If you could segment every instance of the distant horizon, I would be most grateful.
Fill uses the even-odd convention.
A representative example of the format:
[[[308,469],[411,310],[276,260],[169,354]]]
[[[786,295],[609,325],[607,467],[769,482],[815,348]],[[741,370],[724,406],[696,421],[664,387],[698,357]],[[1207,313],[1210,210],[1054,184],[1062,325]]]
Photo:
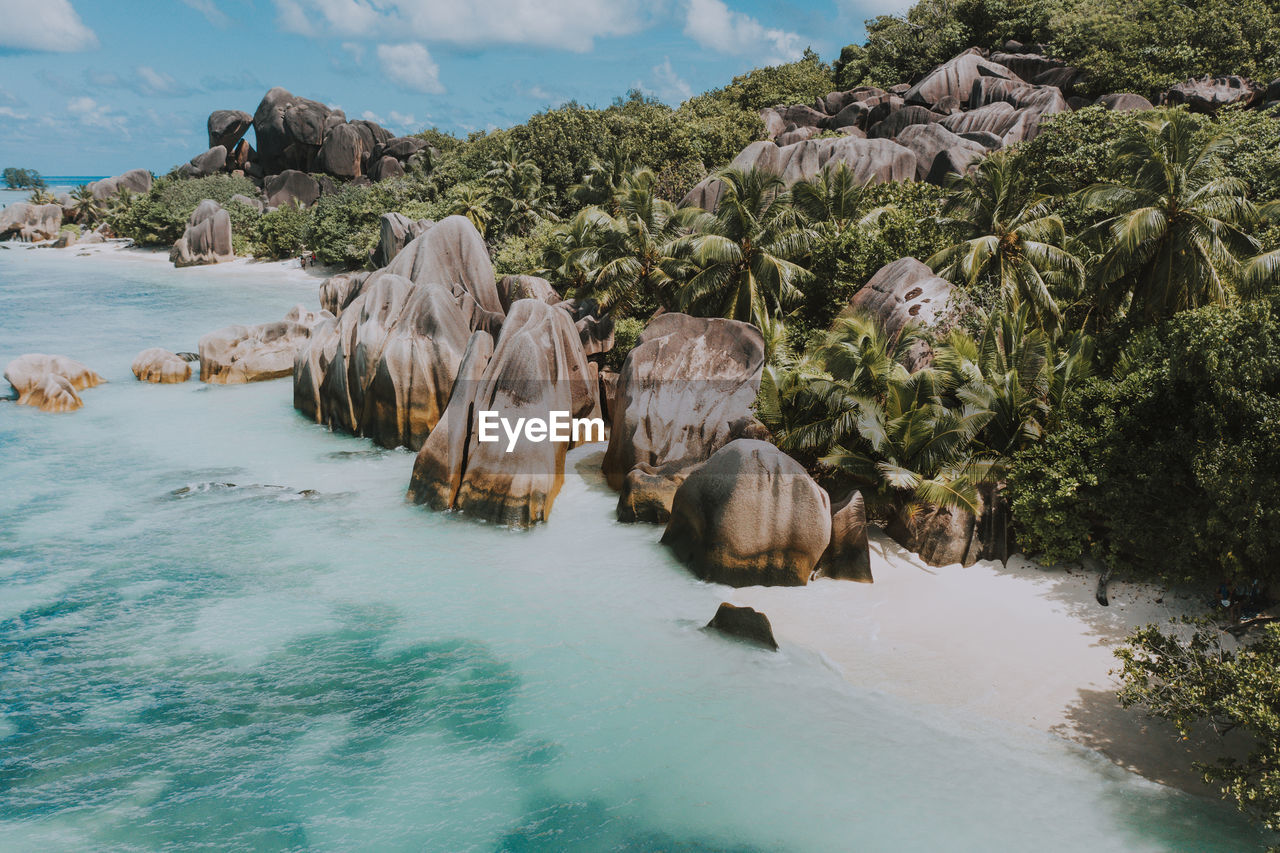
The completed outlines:
[[[906,4],[881,0],[825,0],[767,3],[762,0],[676,0],[648,7],[635,0],[581,0],[566,4],[532,0],[483,0],[456,14],[442,14],[440,5],[414,0],[339,0],[275,0],[267,5],[244,0],[183,0],[160,13],[134,0],[105,7],[69,0],[48,0],[34,10],[17,0],[0,0],[0,9],[13,24],[0,34],[0,165],[30,168],[49,175],[114,174],[139,167],[160,175],[207,149],[205,118],[217,108],[252,112],[273,85],[344,110],[348,117],[374,120],[399,136],[433,127],[459,135],[518,124],[540,111],[572,101],[601,107],[635,88],[674,106],[753,68],[793,60],[809,46],[830,62],[844,45],[865,39],[864,19],[905,10]]]

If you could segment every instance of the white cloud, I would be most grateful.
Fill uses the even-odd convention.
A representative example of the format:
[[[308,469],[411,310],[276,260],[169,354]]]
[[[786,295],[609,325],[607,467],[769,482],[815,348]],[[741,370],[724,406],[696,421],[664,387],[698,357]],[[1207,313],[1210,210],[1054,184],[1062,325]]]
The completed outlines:
[[[361,43],[347,41],[341,44],[342,49],[349,54],[356,65],[362,65],[366,49]]]
[[[691,97],[693,93],[690,85],[679,76],[673,67],[669,58],[665,57],[663,63],[653,67],[654,87],[656,94],[665,101],[672,103],[680,103]]]
[[[68,0],[0,0],[0,19],[4,22],[0,29],[0,47],[24,50],[59,52],[72,52],[90,49],[98,45],[98,40],[93,31],[86,27]]]
[[[444,2],[437,0],[274,0],[282,28],[305,35],[373,36],[405,38],[465,45],[518,44],[586,51],[591,49],[595,38],[631,34],[646,26],[650,17],[649,5],[639,0],[472,0],[468,2]]]
[[[13,108],[8,106],[0,106],[0,117],[4,117],[16,120],[24,120],[29,116],[25,113],[20,113]]]
[[[376,53],[385,75],[393,82],[410,91],[432,94],[442,94],[445,90],[439,79],[439,68],[423,45],[416,43],[379,44],[376,49]]]
[[[181,0],[185,5],[199,12],[213,25],[220,28],[225,28],[230,22],[230,18],[211,0]]]
[[[761,65],[774,64],[793,60],[801,56],[805,45],[803,38],[798,34],[780,29],[766,27],[750,16],[732,10],[721,0],[689,0],[686,15],[684,33],[702,46],[726,54],[746,56]]]
[[[85,126],[118,131],[128,138],[128,129],[125,116],[115,112],[110,106],[101,104],[86,95],[69,100],[67,106],[67,112],[80,123]]]

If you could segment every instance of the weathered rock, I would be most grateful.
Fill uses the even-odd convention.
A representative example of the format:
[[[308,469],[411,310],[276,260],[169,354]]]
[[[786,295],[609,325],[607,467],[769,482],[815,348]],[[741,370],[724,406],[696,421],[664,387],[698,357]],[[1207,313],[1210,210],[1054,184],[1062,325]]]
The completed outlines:
[[[248,197],[242,194],[233,194],[230,199],[230,203],[241,204],[251,208],[261,213],[265,211],[265,203],[260,199]]]
[[[616,516],[619,521],[630,523],[641,522],[657,524],[665,524],[670,518],[671,509],[677,489],[697,466],[667,471],[651,466],[640,464],[627,473],[622,483],[616,508]]]
[[[778,646],[774,637],[769,620],[765,614],[750,607],[739,607],[725,602],[720,604],[716,613],[706,627],[716,631],[776,650]]]
[[[799,127],[794,130],[785,132],[777,137],[776,142],[777,146],[785,146],[810,139],[818,135],[823,131],[819,128],[813,127]]]
[[[789,105],[787,106],[775,106],[774,109],[786,123],[801,126],[823,127],[827,118],[826,114],[805,105]]]
[[[122,188],[128,192],[137,194],[149,192],[152,184],[152,177],[150,172],[144,169],[136,169],[123,173],[122,175],[91,182],[88,186],[95,199],[100,201],[108,199],[116,195]]]
[[[513,303],[521,299],[537,299],[550,304],[556,304],[562,301],[560,296],[546,279],[529,275],[506,275],[498,282],[497,290],[502,310],[507,312]]]
[[[1223,106],[1240,103],[1248,106],[1264,97],[1266,87],[1247,78],[1235,75],[1211,77],[1207,76],[1186,81],[1175,85],[1164,95],[1163,102],[1170,105],[1185,105],[1193,112],[1214,113]]]
[[[765,126],[766,139],[773,139],[784,132],[787,124],[779,114],[773,108],[763,108],[758,112]]]
[[[1030,80],[1046,72],[1064,67],[1064,62],[1033,53],[1007,52],[992,52],[989,57],[990,61],[1000,64],[1010,69],[1015,75],[1024,80]]]
[[[751,412],[757,393],[764,362],[764,341],[757,328],[749,324],[725,319],[697,318],[671,312],[652,319],[628,355],[618,380],[615,403],[611,408],[611,433],[602,469],[611,487],[621,491],[629,473],[640,465],[645,472],[668,477],[706,460],[718,449],[745,432],[754,421]]]
[[[321,170],[338,177],[353,178],[363,174],[362,166],[367,149],[359,127],[344,123],[335,126],[327,131],[317,155],[316,166]]]
[[[951,59],[936,68],[908,90],[904,96],[907,103],[931,106],[949,96],[957,98],[961,103],[967,103],[974,81],[983,75],[1017,80],[1018,76],[1005,66],[987,60],[977,53],[970,50]]]
[[[475,305],[464,307],[474,328],[484,327],[490,331],[494,322],[500,325],[503,311],[496,287],[496,279],[484,239],[466,217],[454,215],[445,218],[408,243],[385,270],[390,273],[403,276],[418,284],[441,283],[454,290],[455,294],[465,294]]]
[[[844,314],[860,311],[875,317],[888,335],[896,337],[908,323],[914,322],[927,327],[935,327],[943,317],[950,302],[952,287],[950,283],[934,274],[928,266],[914,258],[906,257],[885,265],[857,292]]]
[[[408,496],[439,510],[456,509],[472,516],[510,526],[525,527],[547,519],[563,482],[565,457],[570,443],[557,441],[530,441],[523,432],[509,453],[506,441],[480,441],[475,417],[478,411],[492,411],[514,424],[519,417],[548,420],[552,411],[570,412],[570,417],[585,417],[596,406],[595,391],[590,382],[586,359],[568,313],[538,299],[515,301],[491,357],[483,360],[484,343],[472,340],[448,405],[445,426],[432,431],[418,454]]]
[[[860,492],[854,490],[843,502],[832,506],[831,540],[818,565],[818,570],[821,576],[867,583],[873,582],[864,498]]]
[[[739,438],[722,447],[678,487],[662,541],[701,579],[732,585],[805,585],[831,539],[831,510],[828,496],[798,463],[768,442]]]
[[[325,280],[320,286],[319,299],[322,309],[326,310],[333,314],[336,318],[340,317],[343,311],[359,294],[366,280],[370,277],[371,273],[367,271],[359,271],[347,273],[340,273]]]
[[[884,119],[870,127],[867,134],[869,138],[894,138],[910,125],[937,123],[947,117],[926,107],[913,105],[904,107],[891,113]]]
[[[380,239],[374,253],[374,263],[379,267],[387,267],[410,241],[419,236],[434,224],[433,220],[428,219],[412,220],[400,213],[391,212],[382,214],[380,222]]]
[[[315,169],[316,161],[326,131],[334,125],[345,121],[345,116],[339,111],[332,110],[318,102],[295,96],[283,88],[275,87],[266,94],[254,114],[253,123],[260,160],[267,174],[275,174],[287,170],[311,171]]]
[[[210,114],[207,121],[208,145],[210,149],[221,146],[229,151],[233,149],[252,125],[253,119],[249,114],[239,110],[217,110]]]
[[[64,412],[73,411],[82,407],[83,402],[77,392],[102,384],[105,380],[85,365],[63,356],[40,354],[25,354],[7,364],[4,374],[5,378],[18,394],[17,404],[35,407],[47,412]]]
[[[26,202],[15,202],[0,210],[0,239],[16,238],[26,242],[37,242],[57,238],[63,220],[63,207],[56,203],[37,205]]]
[[[274,208],[291,203],[299,207],[307,207],[314,204],[319,198],[321,193],[319,183],[308,174],[294,170],[287,170],[267,178],[264,185],[267,207]]]
[[[199,204],[189,219],[187,229],[171,249],[170,259],[176,267],[211,264],[234,259],[231,224],[228,213],[215,201],[207,199]]]
[[[1150,110],[1154,108],[1150,101],[1141,95],[1130,93],[1114,93],[1101,96],[1094,102],[1114,111],[1141,111]]]
[[[397,137],[388,140],[384,145],[383,154],[391,156],[399,160],[404,160],[429,146],[425,140],[414,137]]]
[[[161,348],[151,348],[141,352],[132,362],[132,371],[138,380],[151,383],[172,384],[185,382],[191,377],[192,371],[189,363],[179,356]]]
[[[388,155],[371,162],[367,173],[372,180],[379,181],[401,177],[406,173],[400,161]]]
[[[957,135],[968,132],[988,132],[1003,138],[1007,132],[1017,124],[1020,118],[1018,110],[1010,103],[999,101],[967,112],[950,116],[942,121],[943,126]]]
[[[307,342],[315,326],[333,317],[327,312],[309,312],[300,305],[290,311],[283,320],[254,326],[232,325],[207,334],[198,341],[201,370],[201,381],[214,384],[239,384],[280,378],[292,374],[295,355]]]
[[[217,145],[205,152],[193,158],[179,170],[185,177],[192,178],[204,177],[223,171],[227,163],[228,152],[227,148],[221,145]]]
[[[66,229],[59,232],[52,244],[52,248],[67,248],[76,245],[79,239],[77,234],[74,230]]]
[[[915,177],[919,180],[924,180],[932,174],[931,170],[939,155],[945,151],[949,154],[943,169],[959,166],[953,170],[961,173],[973,162],[986,155],[986,149],[976,143],[962,138],[948,130],[940,124],[917,124],[906,127],[894,140],[913,152],[917,165]]]
[[[1064,96],[1073,95],[1076,84],[1082,79],[1082,74],[1076,68],[1069,66],[1063,66],[1058,68],[1049,69],[1035,76],[1030,82],[1039,85],[1058,88]]]
[[[1036,107],[1051,113],[1068,111],[1069,107],[1060,90],[1051,86],[1038,86],[1018,81],[987,77],[981,77],[974,81],[969,98],[969,107],[973,109],[1002,101],[1009,103],[1018,108]]]
[[[970,131],[958,135],[962,138],[977,143],[990,152],[1004,147],[1004,141],[1001,137],[989,132],[981,131]]]

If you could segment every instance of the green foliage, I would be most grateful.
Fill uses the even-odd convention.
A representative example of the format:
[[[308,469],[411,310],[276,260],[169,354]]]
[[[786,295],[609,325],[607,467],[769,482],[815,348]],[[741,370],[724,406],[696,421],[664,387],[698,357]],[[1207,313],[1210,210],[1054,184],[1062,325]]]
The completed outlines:
[[[1116,653],[1121,662],[1122,687],[1118,696],[1125,707],[1141,706],[1147,712],[1172,722],[1182,736],[1187,738],[1203,724],[1210,724],[1219,735],[1237,728],[1252,738],[1252,752],[1242,761],[1222,758],[1213,764],[1197,764],[1207,783],[1216,784],[1244,811],[1272,830],[1280,830],[1280,671],[1280,624],[1265,625],[1256,638],[1233,651],[1222,648],[1222,633],[1209,623],[1193,624],[1190,635],[1176,627],[1167,634],[1154,624],[1136,630]]]
[[[614,347],[605,356],[605,365],[616,372],[621,370],[626,357],[638,342],[638,338],[644,329],[644,322],[637,318],[626,317],[621,319],[616,322],[614,333]]]
[[[403,178],[367,185],[347,184],[338,188],[336,192],[325,194],[310,210],[310,225],[306,232],[305,242],[324,264],[355,268],[363,267],[368,263],[380,237],[380,218],[384,212],[400,212],[412,218],[441,215],[438,206],[426,202],[429,191],[424,184],[409,178]]]
[[[748,73],[734,78],[728,86],[698,97],[731,103],[744,110],[756,112],[765,107],[787,104],[806,104],[824,96],[836,87],[830,67],[821,61],[817,54],[807,48],[801,59],[791,63],[755,69]]]
[[[253,254],[276,259],[298,257],[308,246],[308,237],[312,222],[312,211],[292,205],[285,205],[262,215],[257,223],[257,246]],[[232,203],[232,208],[245,206]]]
[[[525,274],[542,275],[542,261],[549,247],[555,239],[556,224],[548,220],[543,220],[533,227],[528,234],[510,236],[498,243],[493,252],[493,263],[497,276]]]
[[[202,200],[211,199],[228,209],[232,195],[241,194],[251,197],[257,196],[257,188],[247,178],[228,175],[216,175],[190,180],[170,175],[156,180],[147,194],[134,197],[128,205],[117,206],[108,216],[108,221],[115,234],[131,238],[141,245],[171,245],[181,237],[185,230],[189,217]],[[233,213],[232,220],[234,235],[237,218]]]
[[[1206,308],[1182,314],[1139,335],[1126,351],[1113,378],[1087,382],[1056,415],[1059,422],[1042,444],[1017,454],[1008,484],[1023,546],[1051,561],[1070,560],[1088,552],[1134,574],[1177,581],[1212,581],[1227,573],[1275,577],[1273,556],[1280,547],[1280,321],[1268,301],[1235,306]]]
[[[0,180],[3,180],[5,187],[9,189],[31,189],[42,188],[46,185],[38,170],[12,167],[6,167],[0,175]]]

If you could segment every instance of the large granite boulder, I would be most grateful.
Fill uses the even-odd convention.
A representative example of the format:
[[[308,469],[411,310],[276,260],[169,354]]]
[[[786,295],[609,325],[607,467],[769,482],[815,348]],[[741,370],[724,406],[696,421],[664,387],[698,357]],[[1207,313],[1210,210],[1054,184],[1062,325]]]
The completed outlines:
[[[76,410],[84,406],[78,392],[102,384],[105,380],[85,365],[63,356],[40,354],[26,354],[10,362],[5,369],[4,376],[18,394],[17,404],[34,407],[47,412],[66,412]]]
[[[987,154],[986,149],[978,143],[964,139],[948,130],[939,123],[911,125],[903,129],[894,140],[916,156],[916,180],[924,180],[930,177],[932,168],[939,155],[948,152],[945,162],[950,169],[953,164],[960,164],[958,171],[963,172],[969,165]]]
[[[375,160],[370,160],[367,170],[368,177],[374,181],[380,181],[401,177],[406,173],[401,161],[389,155],[385,155]]]
[[[1024,80],[1031,80],[1046,72],[1062,68],[1066,65],[1060,60],[1050,58],[1034,53],[1017,53],[996,51],[990,54],[988,59],[992,62],[1002,65],[1009,69],[1018,77]]]
[[[320,287],[319,298],[322,309],[329,311],[336,317],[341,317],[342,312],[352,301],[358,297],[365,282],[373,274],[367,270],[337,274],[325,280]]]
[[[701,579],[737,586],[806,584],[831,539],[831,508],[827,493],[814,482],[802,466],[769,442],[739,438],[719,449],[705,464],[693,471],[677,490],[662,541]]]
[[[176,267],[212,264],[234,259],[231,223],[228,213],[215,201],[207,199],[200,203],[190,217],[184,234],[171,248],[170,259]]]
[[[362,175],[364,158],[369,152],[366,141],[360,127],[347,123],[343,123],[330,128],[325,134],[316,158],[316,168],[338,177],[353,178]]]
[[[318,102],[295,96],[283,88],[275,87],[265,95],[254,114],[253,121],[259,159],[266,174],[277,174],[286,170],[314,171],[318,154],[331,120],[343,121],[346,117]]]
[[[892,112],[869,128],[867,134],[868,138],[894,138],[903,130],[909,126],[919,124],[928,124],[942,121],[946,116],[923,106],[913,105],[904,107]]]
[[[96,200],[102,201],[114,197],[121,189],[134,194],[143,194],[150,191],[152,183],[152,176],[150,172],[144,169],[135,169],[126,172],[121,175],[92,182],[87,185]]]
[[[855,490],[840,503],[832,506],[831,541],[819,562],[818,569],[821,576],[867,583],[873,582],[864,498],[861,493]]]
[[[300,305],[294,308],[280,321],[251,326],[232,325],[207,334],[198,341],[201,370],[201,381],[213,384],[239,384],[280,378],[292,374],[296,353],[308,342],[313,328],[334,318],[327,312],[309,312]]]
[[[191,364],[176,354],[161,348],[151,348],[141,352],[134,360],[131,367],[136,378],[140,381],[159,384],[175,384],[185,382],[192,376]]]
[[[440,283],[450,287],[458,297],[466,302],[463,307],[473,328],[482,328],[495,333],[504,313],[496,287],[496,278],[484,239],[466,217],[454,215],[445,218],[408,243],[386,268],[387,272],[405,277],[417,284]]]
[[[952,285],[938,276],[925,264],[914,258],[906,257],[885,265],[857,292],[843,315],[859,312],[875,317],[888,336],[896,337],[908,323],[916,323],[928,327],[935,327],[944,317],[951,300]]]
[[[1001,101],[1009,103],[1019,109],[1033,107],[1049,113],[1066,112],[1070,108],[1060,89],[1050,86],[1039,86],[1019,81],[987,77],[980,77],[974,81],[969,98],[969,108],[974,109]]]
[[[977,51],[967,51],[937,67],[909,89],[904,96],[906,103],[932,106],[948,96],[957,98],[963,105],[967,102],[974,83],[981,76],[999,77],[1009,79],[1020,79],[1009,68],[983,58]]]
[[[1100,96],[1094,103],[1099,104],[1112,111],[1146,111],[1154,108],[1151,102],[1141,95],[1130,93],[1113,93]]]
[[[576,331],[567,312],[539,300],[527,299],[514,302],[490,358],[482,358],[487,345],[473,337],[450,399],[445,422],[429,435],[417,457],[408,496],[439,510],[456,509],[467,515],[510,526],[525,527],[547,519],[563,482],[565,457],[571,441],[533,440],[523,431],[511,445],[502,429],[496,441],[482,441],[478,421],[480,412],[491,412],[515,425],[521,417],[549,422],[552,412],[566,412],[570,418],[585,418],[597,405],[596,394]]]
[[[314,204],[322,194],[319,182],[304,172],[293,170],[286,170],[265,179],[264,186],[267,207],[274,208],[293,203],[296,207],[307,207]]]
[[[998,101],[969,111],[949,116],[942,121],[943,126],[957,135],[972,132],[987,132],[1003,138],[1018,125],[1022,117],[1018,109],[1006,101]]]
[[[1240,103],[1250,105],[1262,99],[1267,86],[1236,75],[1211,77],[1207,76],[1182,82],[1172,87],[1163,97],[1163,103],[1170,105],[1186,105],[1192,112],[1214,113],[1224,106]]]
[[[387,267],[405,246],[412,240],[419,236],[434,224],[434,220],[426,219],[413,220],[397,212],[389,212],[382,215],[380,221],[380,238],[374,253],[374,263],[379,267]]]
[[[401,276],[382,271],[369,276],[335,322],[317,327],[306,346],[299,350],[293,371],[295,408],[329,428],[368,437],[382,446],[419,449],[439,420],[447,404],[472,330],[457,298],[447,286],[436,282],[416,284]]]
[[[498,282],[497,289],[501,306],[504,311],[508,310],[513,303],[521,299],[537,299],[550,304],[561,304],[562,298],[545,278],[529,275],[506,275]]]
[[[750,324],[719,318],[698,318],[671,312],[652,319],[623,364],[610,414],[611,426],[609,442],[602,468],[611,487],[624,492],[619,502],[620,519],[662,520],[675,489],[631,474],[637,468],[646,476],[678,481],[686,469],[701,463],[734,438],[751,433],[758,425],[752,414],[764,362],[764,341],[758,329]],[[630,494],[639,487],[666,505],[662,510],[635,510],[644,500]]]
[[[253,122],[253,117],[247,113],[239,110],[217,110],[210,114],[207,121],[208,144],[211,149],[218,146],[222,146],[229,151],[234,149],[236,145],[243,137]]]
[[[14,238],[27,242],[37,242],[57,238],[63,220],[63,207],[56,203],[37,205],[26,202],[16,202],[0,210],[0,240]]]
[[[765,614],[750,607],[740,607],[724,602],[719,605],[716,613],[705,628],[715,631],[775,650],[778,646],[773,634],[769,620]]]
[[[228,149],[224,146],[218,145],[212,147],[207,151],[193,158],[179,170],[184,177],[193,178],[203,177],[221,172],[226,167],[228,159]]]

